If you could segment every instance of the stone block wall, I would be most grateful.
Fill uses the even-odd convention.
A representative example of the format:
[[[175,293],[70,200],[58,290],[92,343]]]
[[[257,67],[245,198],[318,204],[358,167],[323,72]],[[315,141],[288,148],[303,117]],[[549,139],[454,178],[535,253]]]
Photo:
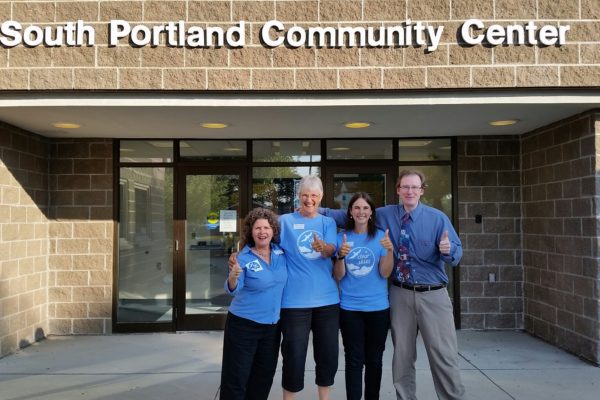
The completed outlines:
[[[49,145],[46,139],[0,122],[0,356],[4,355],[38,340],[48,334],[47,300],[48,222],[48,164]]]
[[[521,234],[520,149],[519,136],[473,136],[471,137],[459,137],[457,141],[459,218],[460,236],[463,243],[464,253],[461,263],[461,328],[466,329],[519,329],[523,327],[523,272],[521,260]],[[476,222],[476,216],[481,216],[481,223]]]
[[[47,90],[52,89],[253,90],[395,89],[436,88],[594,86],[600,81],[600,4],[597,0],[564,1],[550,0],[190,0],[47,1],[16,0],[0,2],[0,17],[4,20],[16,20],[25,25],[56,26],[81,19],[96,30],[95,46],[69,47],[17,47],[0,49],[0,89]],[[410,45],[388,48],[307,48],[265,47],[260,43],[259,29],[272,18],[281,21],[287,29],[295,24],[306,28],[317,26],[398,26],[409,20],[445,26],[438,49],[430,52]],[[220,26],[226,29],[242,20],[246,22],[246,45],[241,48],[199,48],[155,46],[134,47],[123,40],[115,47],[108,47],[108,20],[124,19],[132,26],[142,24],[150,26],[183,20],[190,26]],[[462,22],[470,18],[479,18],[487,25],[495,21],[501,24],[533,20],[536,24],[571,25],[565,46],[468,46],[458,42],[456,33]]]
[[[598,223],[600,186],[598,177],[600,140],[600,115],[591,112],[525,135],[522,140],[523,220],[523,259],[524,273],[525,330],[571,352],[596,363],[600,363],[600,286],[599,241],[600,227]]]
[[[113,231],[112,212],[112,140],[58,140],[45,138],[0,122],[0,356],[5,355],[51,334],[102,334],[111,332]]]
[[[94,140],[58,139],[52,141],[49,186],[50,195],[49,226],[50,240],[48,262],[49,271],[48,286],[48,314],[50,330],[53,334],[101,334],[111,332],[113,236],[112,207],[112,140]]]

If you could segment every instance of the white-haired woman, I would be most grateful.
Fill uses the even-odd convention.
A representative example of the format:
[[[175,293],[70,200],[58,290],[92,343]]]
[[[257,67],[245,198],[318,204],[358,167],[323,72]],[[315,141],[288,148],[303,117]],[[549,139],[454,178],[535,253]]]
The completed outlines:
[[[295,393],[304,389],[304,380],[305,364],[310,330],[313,335],[313,352],[316,365],[315,372],[320,400],[329,400],[330,388],[333,384],[338,365],[339,295],[337,286],[332,274],[333,266],[331,258],[335,252],[337,231],[335,221],[318,213],[318,208],[323,196],[323,186],[319,177],[311,175],[303,178],[299,184],[299,210],[280,217],[281,235],[281,246],[286,253],[288,264],[288,280],[283,293],[281,316],[282,341],[281,350],[283,358],[282,373],[283,400],[294,399]]]

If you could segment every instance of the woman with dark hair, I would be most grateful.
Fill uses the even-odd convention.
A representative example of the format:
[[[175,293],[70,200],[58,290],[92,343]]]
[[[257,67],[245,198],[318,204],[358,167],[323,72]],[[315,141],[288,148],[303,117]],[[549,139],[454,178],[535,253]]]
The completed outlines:
[[[338,251],[333,274],[341,283],[340,324],[345,354],[345,368],[346,396],[348,400],[360,400],[362,396],[362,371],[365,366],[364,387],[364,400],[378,400],[382,373],[382,359],[390,321],[387,280],[393,268],[393,245],[389,238],[388,231],[384,232],[376,228],[375,223],[376,213],[374,204],[368,194],[359,192],[352,197],[348,206],[346,230],[338,234]]]
[[[255,208],[244,219],[242,240],[245,245],[233,260],[225,286],[225,291],[234,296],[226,320],[224,335],[220,400],[267,400],[271,388],[278,358],[280,337],[278,327],[283,290],[287,280],[287,262],[283,251],[279,246],[280,227],[276,214],[267,209]]]

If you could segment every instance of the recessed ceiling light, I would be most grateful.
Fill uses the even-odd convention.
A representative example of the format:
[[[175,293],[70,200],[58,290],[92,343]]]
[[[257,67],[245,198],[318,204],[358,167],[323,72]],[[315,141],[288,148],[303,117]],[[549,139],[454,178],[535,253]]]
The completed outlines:
[[[221,129],[225,128],[229,126],[227,123],[213,122],[208,122],[200,124],[202,127],[210,129]]]
[[[54,127],[64,129],[76,129],[81,127],[81,125],[76,123],[62,122],[56,122],[52,124]]]
[[[357,121],[353,122],[348,122],[343,125],[347,128],[355,129],[366,128],[370,126],[372,124],[368,122],[362,122]]]
[[[330,149],[333,151],[347,151],[351,149],[348,147],[335,147]]]
[[[514,119],[509,119],[507,120],[498,120],[490,121],[489,124],[493,126],[507,126],[515,124],[520,120]]]

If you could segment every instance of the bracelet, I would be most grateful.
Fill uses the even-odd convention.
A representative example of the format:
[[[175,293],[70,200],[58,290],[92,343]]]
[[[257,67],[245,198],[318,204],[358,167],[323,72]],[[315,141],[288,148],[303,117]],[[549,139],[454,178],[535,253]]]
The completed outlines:
[[[337,260],[344,260],[345,256],[340,256],[342,257],[338,256],[337,255]]]

